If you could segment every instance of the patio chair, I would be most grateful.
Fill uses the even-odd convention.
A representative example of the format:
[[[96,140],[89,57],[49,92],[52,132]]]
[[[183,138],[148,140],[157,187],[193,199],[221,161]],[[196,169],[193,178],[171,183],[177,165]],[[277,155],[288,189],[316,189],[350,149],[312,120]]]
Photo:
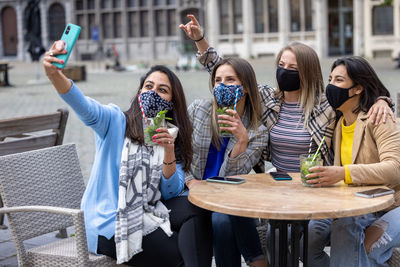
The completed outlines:
[[[14,118],[0,120],[0,156],[23,152],[62,144],[67,121],[69,113],[67,109],[58,109],[57,112],[47,114]],[[4,229],[8,228],[4,224],[4,214],[0,214],[0,229]],[[61,229],[59,234],[56,236],[65,238],[67,234],[65,229]],[[0,209],[3,205],[2,200],[0,195]]]
[[[76,151],[75,145],[71,144],[3,156],[0,157],[0,192],[3,197],[4,207],[0,209],[0,213],[5,213],[8,218],[9,224],[17,250],[17,254],[19,266],[116,266],[116,262],[112,259],[102,255],[98,256],[88,252],[83,211],[80,210],[80,203],[85,188]],[[76,236],[67,238],[51,243],[29,249],[25,249],[23,241],[73,225]]]

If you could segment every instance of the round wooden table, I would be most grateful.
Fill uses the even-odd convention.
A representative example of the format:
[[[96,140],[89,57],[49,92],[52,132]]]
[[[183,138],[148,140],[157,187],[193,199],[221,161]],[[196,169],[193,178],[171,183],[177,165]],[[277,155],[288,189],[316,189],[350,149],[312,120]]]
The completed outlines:
[[[394,202],[393,194],[375,198],[365,198],[354,196],[355,192],[385,186],[348,186],[343,183],[339,183],[333,186],[321,188],[304,187],[301,182],[300,173],[290,173],[294,180],[288,181],[276,181],[268,174],[259,174],[239,175],[247,180],[242,184],[228,184],[203,181],[193,186],[189,192],[189,201],[202,208],[213,211],[237,216],[269,219],[272,229],[279,229],[280,235],[279,266],[287,266],[287,228],[290,224],[292,237],[292,264],[298,267],[298,256],[301,233],[298,232],[303,228],[304,242],[303,266],[307,265],[307,251],[308,222],[312,219],[338,218],[362,215],[382,210],[391,206]],[[275,248],[272,247],[273,267],[275,264]],[[272,244],[276,243],[272,239]]]

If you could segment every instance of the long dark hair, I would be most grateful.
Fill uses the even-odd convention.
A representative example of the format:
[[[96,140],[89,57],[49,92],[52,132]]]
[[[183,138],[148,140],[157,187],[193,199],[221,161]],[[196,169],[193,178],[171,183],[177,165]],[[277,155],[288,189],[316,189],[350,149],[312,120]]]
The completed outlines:
[[[132,99],[130,108],[124,112],[126,119],[126,129],[125,136],[131,139],[132,142],[138,142],[140,145],[144,143],[142,115],[137,96],[142,88],[147,77],[154,72],[160,72],[166,74],[171,85],[172,95],[173,109],[167,113],[167,117],[174,119],[170,122],[179,128],[178,136],[175,141],[175,156],[178,163],[184,162],[184,171],[189,171],[192,160],[193,153],[192,146],[192,128],[187,109],[186,101],[181,82],[175,74],[167,67],[161,65],[157,65],[152,67],[145,75],[141,77],[140,84],[137,92]]]
[[[353,84],[361,85],[364,89],[360,95],[359,106],[352,112],[357,113],[361,111],[367,112],[376,101],[379,96],[385,96],[390,97],[390,93],[386,87],[385,87],[368,61],[361,57],[355,56],[351,56],[337,59],[332,65],[331,72],[339,65],[343,65],[346,67],[347,73],[349,77],[353,82]]]
[[[215,78],[217,69],[221,66],[227,64],[231,66],[234,70],[243,87],[247,92],[247,96],[245,102],[245,112],[247,113],[249,121],[248,129],[257,129],[259,125],[260,120],[262,111],[261,102],[261,98],[259,94],[257,82],[255,72],[250,63],[243,59],[239,58],[226,58],[219,61],[214,67],[211,74],[210,81],[210,87],[214,89],[215,83]],[[217,115],[213,113],[215,113],[217,105],[214,97],[213,105],[212,128],[213,138],[212,136],[213,143],[219,149],[219,143],[217,121]]]

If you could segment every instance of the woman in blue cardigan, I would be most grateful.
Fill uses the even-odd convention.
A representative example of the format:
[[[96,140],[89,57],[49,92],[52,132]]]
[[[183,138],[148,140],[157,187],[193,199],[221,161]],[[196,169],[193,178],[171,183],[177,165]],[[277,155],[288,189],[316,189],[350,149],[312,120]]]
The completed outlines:
[[[181,83],[174,73],[164,66],[154,66],[142,77],[138,91],[132,101],[129,109],[124,112],[114,105],[102,105],[96,101],[83,95],[77,86],[51,63],[55,62],[62,63],[55,55],[65,53],[63,42],[57,41],[45,55],[43,64],[47,75],[61,97],[76,113],[83,122],[95,131],[96,154],[90,178],[80,206],[84,210],[89,252],[104,254],[117,259],[117,263],[122,263],[134,266],[211,266],[211,229],[208,213],[190,204],[185,197],[178,197],[184,186],[184,172],[189,170],[192,159],[191,135],[192,129],[188,116],[186,102]],[[144,144],[142,110],[147,118],[153,118],[162,110],[168,110],[166,115],[172,119],[169,129],[160,127],[152,138],[158,145],[148,146]]]

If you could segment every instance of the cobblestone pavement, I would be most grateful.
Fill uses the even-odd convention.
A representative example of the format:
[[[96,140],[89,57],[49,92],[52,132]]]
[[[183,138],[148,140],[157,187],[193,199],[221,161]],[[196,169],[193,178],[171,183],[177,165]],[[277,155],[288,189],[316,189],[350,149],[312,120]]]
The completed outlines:
[[[52,86],[45,77],[41,63],[37,64],[16,62],[10,62],[12,68],[9,73],[9,80],[13,87],[0,87],[0,119],[11,118],[21,116],[42,114],[56,111],[58,108],[67,106],[60,98]],[[123,111],[128,108],[131,99],[135,93],[139,84],[140,77],[146,70],[139,70],[132,72],[116,72],[99,69],[97,64],[87,63],[87,81],[76,83],[85,94],[104,104],[113,103],[120,106]],[[76,143],[83,175],[85,180],[89,178],[90,170],[95,151],[93,134],[91,130],[83,125],[74,113],[70,112],[65,134],[64,143]],[[180,79],[184,87],[188,105],[196,98],[210,98],[208,76],[207,71],[189,71],[176,73]],[[400,89],[400,70],[394,68],[396,64],[389,59],[380,59],[371,61],[378,74],[390,91],[394,100]],[[17,266],[16,253],[12,243],[11,236],[8,230],[0,230],[0,266]],[[259,83],[275,85],[274,58],[265,58],[251,61],[255,69]],[[326,82],[333,59],[327,58],[321,61]],[[29,84],[31,80],[35,80],[35,69],[39,70],[41,80],[44,83],[34,85]],[[32,241],[29,246],[40,245],[44,241]],[[53,238],[54,234],[50,234],[46,237]]]

